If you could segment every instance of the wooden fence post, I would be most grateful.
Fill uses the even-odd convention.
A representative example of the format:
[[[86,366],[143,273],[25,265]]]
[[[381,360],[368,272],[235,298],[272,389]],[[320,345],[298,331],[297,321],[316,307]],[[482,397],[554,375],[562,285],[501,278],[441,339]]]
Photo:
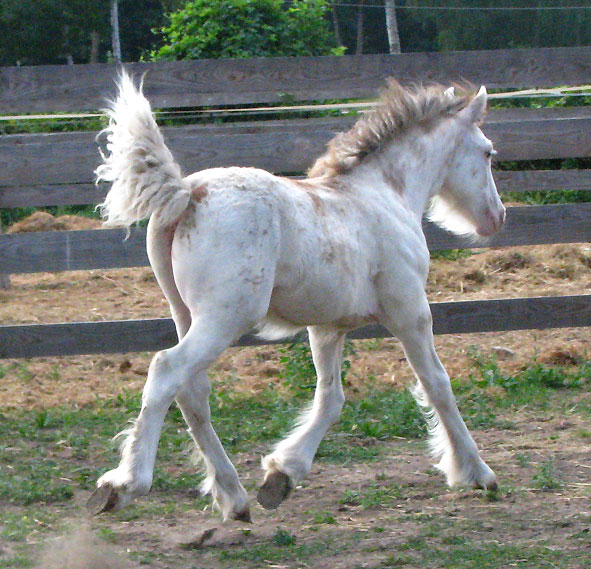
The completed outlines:
[[[11,284],[10,280],[10,276],[1,272],[0,273],[0,289],[7,289],[9,288]],[[1,225],[0,226],[0,235],[3,233]]]

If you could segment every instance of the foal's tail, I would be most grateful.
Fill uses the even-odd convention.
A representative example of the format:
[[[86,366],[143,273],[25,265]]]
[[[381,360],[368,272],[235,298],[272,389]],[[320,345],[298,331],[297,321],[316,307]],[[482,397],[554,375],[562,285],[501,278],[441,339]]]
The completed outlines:
[[[155,213],[161,226],[173,225],[185,210],[190,200],[190,194],[183,181],[180,167],[165,144],[161,133],[154,119],[149,102],[127,73],[122,70],[118,82],[118,96],[110,105],[106,112],[110,120],[109,125],[104,131],[107,135],[107,155],[102,154],[104,163],[96,169],[97,183],[101,181],[112,182],[112,186],[100,208],[107,225],[128,226]]]

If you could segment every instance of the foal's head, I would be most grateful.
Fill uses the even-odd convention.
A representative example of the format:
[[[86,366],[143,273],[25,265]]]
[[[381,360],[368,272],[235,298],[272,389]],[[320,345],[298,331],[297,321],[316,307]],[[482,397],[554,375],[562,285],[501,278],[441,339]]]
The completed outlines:
[[[472,100],[452,118],[457,128],[456,145],[449,162],[443,185],[439,193],[432,199],[429,216],[431,220],[449,230],[459,234],[474,233],[483,236],[491,236],[503,225],[505,217],[505,209],[498,195],[491,169],[492,156],[496,153],[490,140],[485,137],[479,126],[484,116],[487,103],[487,93],[485,87],[481,87]],[[454,99],[453,87],[445,92],[446,96]]]
[[[307,175],[311,177],[336,177],[350,173],[373,156],[378,155],[392,143],[431,132],[437,127],[449,129],[453,136],[452,148],[446,166],[443,184],[431,201],[430,218],[447,229],[459,234],[474,233],[484,236],[491,235],[503,225],[505,210],[497,193],[491,170],[491,158],[494,153],[491,142],[485,137],[479,127],[486,109],[487,93],[483,86],[475,96],[455,95],[453,88],[446,90],[439,86],[406,88],[391,79],[380,102],[372,111],[364,116],[347,132],[338,135],[329,143],[327,152],[318,159]]]

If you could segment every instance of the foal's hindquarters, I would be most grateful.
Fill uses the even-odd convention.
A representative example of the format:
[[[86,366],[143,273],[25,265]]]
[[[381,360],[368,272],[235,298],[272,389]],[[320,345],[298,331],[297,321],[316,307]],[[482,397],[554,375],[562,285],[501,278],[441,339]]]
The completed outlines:
[[[204,458],[207,474],[201,490],[211,493],[225,519],[250,520],[247,495],[211,424],[209,402],[210,385],[207,370],[224,349],[263,319],[267,312],[273,287],[279,240],[277,220],[272,207],[266,199],[242,199],[238,192],[234,201],[225,199],[223,207],[215,207],[216,194],[197,193],[175,228],[160,227],[157,214],[150,219],[147,243],[148,255],[158,281],[171,307],[180,342],[171,349],[161,351],[152,359],[143,393],[141,411],[132,428],[126,431],[119,466],[100,477],[91,507],[95,510],[116,510],[149,491],[159,436],[167,410],[175,397],[192,435]]]

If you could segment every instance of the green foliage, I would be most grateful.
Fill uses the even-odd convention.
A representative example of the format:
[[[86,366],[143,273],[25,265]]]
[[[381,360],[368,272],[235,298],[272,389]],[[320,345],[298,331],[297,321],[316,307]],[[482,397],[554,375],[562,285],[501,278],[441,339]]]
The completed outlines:
[[[283,380],[284,385],[288,387],[295,396],[301,395],[303,391],[314,389],[316,380],[316,373],[309,344],[305,342],[297,342],[279,349],[281,354],[280,361],[282,368],[280,376]]]
[[[473,347],[468,351],[472,361],[479,372],[480,378],[470,375],[471,383],[475,386],[482,388],[497,386],[509,391],[528,390],[532,389],[540,391],[546,388],[559,389],[567,389],[580,387],[585,380],[591,377],[591,362],[583,362],[576,371],[571,372],[559,367],[545,366],[536,362],[515,375],[506,375],[500,370],[496,358],[485,358]]]
[[[161,48],[152,52],[152,58],[158,60],[198,59],[203,58],[233,58],[308,55],[324,55],[343,52],[336,49],[326,16],[328,5],[325,0],[296,0],[288,4],[280,0],[193,0],[177,11],[169,15],[170,23],[161,30],[164,42]]]
[[[274,545],[281,546],[290,546],[296,544],[296,537],[292,534],[285,530],[279,527],[273,535],[271,541]]]
[[[442,10],[423,13],[425,20],[431,21],[437,30],[436,45],[439,50],[503,49],[507,48],[564,46],[585,45],[591,38],[589,31],[591,20],[591,15],[588,10],[544,10],[534,11],[500,10],[485,11],[473,10]],[[495,0],[443,0],[437,5],[470,8],[480,7],[497,8],[503,6],[531,8],[533,3],[529,0],[515,0],[502,4]],[[569,0],[537,0],[534,4],[538,7],[547,7],[574,6]],[[431,4],[428,0],[408,0],[409,4],[423,6]],[[584,5],[588,6],[588,2],[582,1],[577,6]]]
[[[313,514],[313,524],[320,524],[333,525],[337,524],[336,518],[334,517],[332,513],[326,510],[320,510],[322,511],[309,512]]]
[[[536,487],[545,491],[553,490],[562,488],[563,484],[559,478],[553,458],[551,458],[539,465],[538,470],[533,480]]]
[[[110,58],[110,2],[106,0],[95,2],[84,0],[3,0],[0,4],[0,65],[28,65],[63,64],[70,55],[75,63],[90,63],[93,39],[96,43],[98,60],[104,62]],[[120,34],[123,56],[126,61],[134,61],[153,46],[154,38],[151,29],[165,24],[164,14],[166,10],[177,8],[180,2],[176,0],[145,0],[141,2],[119,1]]]
[[[403,495],[401,487],[398,484],[391,482],[387,484],[379,484],[375,482],[357,490],[345,490],[340,501],[343,504],[354,506],[358,506],[364,509],[372,509],[384,507],[392,507],[395,503],[399,502]]]

